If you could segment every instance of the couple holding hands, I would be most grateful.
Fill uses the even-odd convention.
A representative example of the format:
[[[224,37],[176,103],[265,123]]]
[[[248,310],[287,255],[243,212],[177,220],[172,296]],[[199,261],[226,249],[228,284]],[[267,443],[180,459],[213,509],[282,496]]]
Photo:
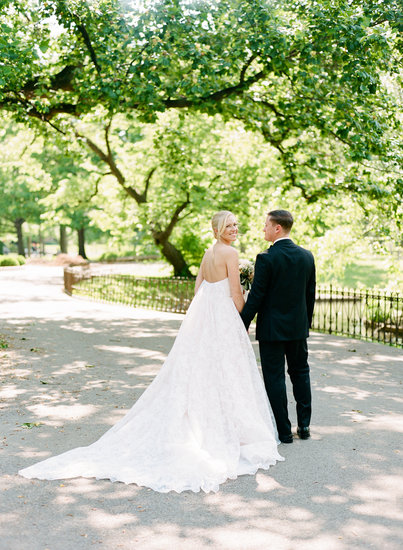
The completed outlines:
[[[252,286],[245,303],[240,281],[238,252],[231,245],[237,239],[238,228],[235,216],[230,211],[221,211],[213,216],[212,226],[216,242],[205,252],[196,281],[195,296],[182,323],[173,346],[159,373],[126,415],[93,444],[73,449],[19,471],[26,478],[61,479],[77,477],[92,477],[146,486],[160,492],[178,491],[218,491],[220,484],[239,475],[256,473],[259,468],[266,469],[283,459],[278,452],[278,443],[292,443],[293,435],[288,414],[285,375],[285,358],[296,404],[298,436],[302,439],[310,438],[311,396],[307,343],[307,337],[312,318],[315,298],[315,264],[311,253],[293,243],[289,236],[293,222],[292,214],[284,210],[273,210],[267,214],[264,230],[265,240],[274,243],[271,247],[257,256]],[[264,383],[261,378],[247,330],[257,313],[256,336],[258,340]]]

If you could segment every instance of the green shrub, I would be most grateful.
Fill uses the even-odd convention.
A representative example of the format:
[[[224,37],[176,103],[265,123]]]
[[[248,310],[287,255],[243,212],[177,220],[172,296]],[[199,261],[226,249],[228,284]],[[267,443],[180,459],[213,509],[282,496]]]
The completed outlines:
[[[19,266],[20,264],[17,258],[9,256],[5,256],[1,258],[0,259],[0,266]]]
[[[18,254],[17,259],[19,263],[19,265],[24,265],[26,262],[26,260],[24,256],[20,255],[19,256]]]
[[[99,261],[113,261],[117,259],[118,258],[118,254],[113,252],[105,252],[100,256]]]

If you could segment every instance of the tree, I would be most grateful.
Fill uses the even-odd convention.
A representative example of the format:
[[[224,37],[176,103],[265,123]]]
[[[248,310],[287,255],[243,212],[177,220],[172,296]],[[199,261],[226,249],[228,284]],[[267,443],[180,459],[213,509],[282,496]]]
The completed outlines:
[[[1,106],[17,113],[50,122],[61,113],[78,117],[102,104],[109,113],[134,111],[146,121],[155,120],[156,113],[169,109],[195,108],[209,112],[234,109],[244,111],[244,118],[262,122],[262,117],[275,116],[262,131],[268,134],[272,125],[275,134],[272,138],[282,141],[282,134],[292,129],[318,128],[325,133],[347,141],[358,158],[382,151],[382,137],[385,123],[394,121],[393,110],[380,75],[398,70],[397,48],[402,44],[399,35],[399,7],[397,1],[369,0],[358,3],[341,0],[312,3],[302,0],[280,2],[223,0],[218,2],[199,0],[191,6],[178,0],[143,1],[137,9],[122,9],[121,3],[113,0],[99,0],[92,3],[56,0],[36,3],[32,0],[15,2],[11,0],[5,3],[2,25],[4,39],[1,52],[4,62],[2,67]]]
[[[100,0],[89,3],[75,0],[37,2],[8,0],[2,4],[0,52],[3,60],[0,76],[0,106],[28,124],[35,120],[75,139],[80,136],[69,129],[86,116],[103,114],[104,146],[90,136],[80,138],[109,167],[122,187],[141,209],[154,172],[144,175],[143,187],[135,188],[122,177],[112,149],[108,148],[111,124],[115,116],[135,116],[146,123],[154,123],[163,111],[201,112],[210,115],[221,113],[226,120],[237,119],[253,131],[259,132],[276,152],[281,165],[282,188],[295,189],[308,204],[335,194],[378,197],[392,206],[402,198],[402,182],[393,174],[400,159],[396,133],[398,126],[396,101],[388,88],[396,82],[399,65],[398,49],[401,45],[398,1],[391,0],[337,0],[276,2],[235,0],[183,2],[179,0],[143,1],[131,9],[114,0]],[[165,215],[166,225],[154,232],[154,239],[177,266],[177,273],[185,270],[179,251],[171,242],[172,232],[192,199],[185,192],[180,201],[171,202]],[[374,167],[382,171],[383,177],[374,177]],[[347,169],[341,174],[337,173],[340,165]]]
[[[25,245],[23,235],[23,225],[26,221],[40,224],[40,217],[43,210],[40,203],[40,199],[43,195],[38,186],[38,180],[47,181],[47,174],[42,172],[39,165],[31,158],[25,155],[27,147],[26,142],[30,137],[32,146],[32,138],[26,131],[24,135],[21,129],[11,124],[4,124],[1,139],[3,153],[0,165],[0,216],[6,227],[14,230],[16,235],[18,251],[19,254],[25,256]]]
[[[251,173],[257,170],[255,158],[239,151],[251,149],[247,142],[254,136],[248,136],[242,128],[224,124],[220,117],[214,119],[205,115],[189,113],[185,116],[166,112],[156,123],[148,125],[134,121],[130,123],[118,118],[105,129],[103,146],[101,146],[93,117],[78,128],[77,132],[93,152],[92,163],[98,166],[98,171],[109,169],[105,176],[114,178],[127,196],[134,198],[138,206],[136,213],[130,214],[139,229],[147,228],[155,244],[160,247],[162,254],[172,264],[176,275],[190,276],[188,262],[193,263],[194,257],[185,252],[188,247],[182,242],[179,247],[172,245],[171,236],[175,233],[178,239],[177,226],[187,218],[192,219],[191,225],[195,226],[195,217],[202,209],[209,215],[220,206],[228,208],[244,199],[244,210],[247,205],[246,195],[251,182]],[[233,146],[234,135],[239,142],[237,147]],[[225,136],[233,138],[225,143]],[[102,202],[102,192],[99,197]]]
[[[93,202],[98,193],[98,187],[103,174],[98,172],[88,159],[83,155],[79,148],[67,143],[60,143],[45,140],[40,151],[32,154],[35,159],[48,172],[48,180],[40,187],[45,195],[40,202],[44,209],[42,219],[53,226],[55,222],[59,225],[60,239],[60,252],[67,252],[67,242],[66,226],[71,227],[77,234],[78,252],[83,258],[87,259],[85,247],[85,235],[91,221],[90,217],[91,211],[98,207]]]

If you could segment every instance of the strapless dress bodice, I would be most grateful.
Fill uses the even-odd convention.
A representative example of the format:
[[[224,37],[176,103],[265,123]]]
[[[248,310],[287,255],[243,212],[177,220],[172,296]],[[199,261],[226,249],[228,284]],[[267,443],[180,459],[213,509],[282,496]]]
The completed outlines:
[[[229,281],[228,276],[227,278],[214,282],[210,282],[204,279],[201,285],[199,290],[201,290],[206,293],[213,295],[219,295],[229,297],[231,296],[230,289]]]

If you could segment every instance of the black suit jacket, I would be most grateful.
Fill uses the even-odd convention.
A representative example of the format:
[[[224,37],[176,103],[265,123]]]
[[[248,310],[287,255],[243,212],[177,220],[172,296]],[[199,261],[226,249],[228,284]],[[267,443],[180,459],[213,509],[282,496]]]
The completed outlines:
[[[247,329],[257,312],[256,339],[264,341],[284,341],[305,339],[309,334],[309,329],[311,325],[315,299],[315,290],[316,280],[314,259],[312,253],[295,244],[289,238],[274,243],[268,250],[259,254],[256,259],[254,279],[247,301],[241,313],[242,319]]]

